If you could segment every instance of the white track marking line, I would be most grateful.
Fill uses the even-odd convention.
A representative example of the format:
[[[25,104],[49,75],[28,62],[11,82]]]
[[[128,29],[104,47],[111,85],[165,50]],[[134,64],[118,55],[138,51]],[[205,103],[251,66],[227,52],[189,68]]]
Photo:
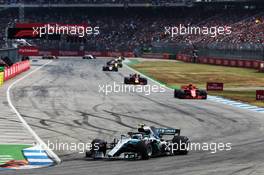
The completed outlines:
[[[12,158],[12,156],[10,155],[0,155],[0,159],[5,158]]]
[[[53,161],[49,159],[26,159],[30,162],[42,162],[53,163]]]
[[[34,70],[30,72],[24,76],[13,82],[8,88],[6,94],[7,94],[7,98],[8,104],[12,110],[16,115],[22,123],[26,129],[30,132],[44,150],[46,150],[49,155],[50,156],[58,163],[62,162],[61,161],[59,157],[49,148],[46,144],[36,133],[28,124],[17,110],[12,103],[10,95],[10,92],[13,86],[15,85],[26,78],[39,70],[45,66],[51,63],[53,61],[49,61],[41,66],[42,67],[37,68]]]
[[[44,153],[40,153],[42,152],[38,153],[32,153],[24,152],[24,155],[27,156],[46,156],[46,154]]]

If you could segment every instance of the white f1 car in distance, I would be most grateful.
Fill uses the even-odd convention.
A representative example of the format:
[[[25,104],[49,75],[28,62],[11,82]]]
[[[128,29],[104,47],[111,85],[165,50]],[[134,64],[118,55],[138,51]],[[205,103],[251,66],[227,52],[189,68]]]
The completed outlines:
[[[96,59],[96,57],[92,55],[85,55],[81,58],[86,59]]]
[[[121,135],[120,141],[115,139],[112,143],[107,143],[107,141],[100,139],[94,139],[92,142],[92,147],[90,151],[86,151],[86,157],[95,159],[106,158],[114,158],[141,159],[146,160],[152,157],[158,156],[179,155],[184,155],[188,154],[188,148],[190,141],[186,136],[180,136],[180,129],[170,128],[157,128],[150,126],[141,125],[136,132],[130,132],[126,135]],[[165,140],[164,136],[171,136],[170,139]]]

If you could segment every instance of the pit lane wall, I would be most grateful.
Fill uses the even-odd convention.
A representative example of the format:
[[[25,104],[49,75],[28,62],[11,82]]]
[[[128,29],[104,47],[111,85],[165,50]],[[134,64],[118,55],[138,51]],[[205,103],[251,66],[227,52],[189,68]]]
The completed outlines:
[[[6,81],[30,69],[30,62],[27,60],[25,61],[18,62],[9,67],[5,67],[3,76],[3,80]]]

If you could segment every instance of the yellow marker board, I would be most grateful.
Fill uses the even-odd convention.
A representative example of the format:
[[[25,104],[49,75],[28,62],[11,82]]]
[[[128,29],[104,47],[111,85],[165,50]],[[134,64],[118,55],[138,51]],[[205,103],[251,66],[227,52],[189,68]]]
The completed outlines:
[[[2,86],[4,82],[4,72],[0,72],[0,86]]]

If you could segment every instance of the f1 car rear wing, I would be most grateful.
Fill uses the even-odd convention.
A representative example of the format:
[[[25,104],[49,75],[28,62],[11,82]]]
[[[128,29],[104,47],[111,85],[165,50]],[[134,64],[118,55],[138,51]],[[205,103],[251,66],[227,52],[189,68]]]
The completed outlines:
[[[177,135],[175,134],[180,135],[180,129],[168,128],[157,128],[157,132],[161,135]]]

